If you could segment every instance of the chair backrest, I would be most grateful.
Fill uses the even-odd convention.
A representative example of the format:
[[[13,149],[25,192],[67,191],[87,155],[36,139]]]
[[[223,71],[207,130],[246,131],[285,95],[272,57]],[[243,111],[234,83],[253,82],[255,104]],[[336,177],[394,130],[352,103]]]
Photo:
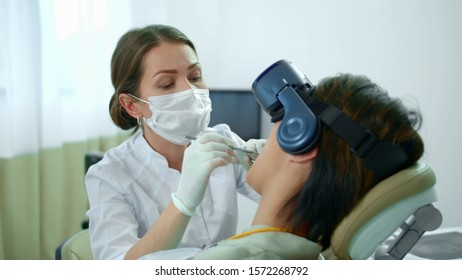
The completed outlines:
[[[85,169],[85,174],[86,174],[91,165],[92,165],[98,162],[103,158],[104,154],[103,152],[97,151],[86,152],[84,159]]]
[[[86,153],[84,158],[85,170],[85,175],[87,173],[89,168],[94,164],[95,164],[100,161],[104,157],[104,153],[99,151],[91,151],[93,152],[88,152]],[[82,229],[87,229],[89,226],[89,220],[87,219],[85,219],[81,224]]]
[[[55,250],[55,260],[86,260],[93,259],[93,257],[90,246],[89,234],[88,230],[89,224],[89,220],[84,220],[81,225],[83,230],[79,232],[68,238],[59,244]],[[98,151],[93,151],[91,152],[87,152],[84,157],[84,168],[85,175],[90,167],[90,166],[100,161],[103,157],[105,153]]]
[[[57,248],[55,254],[55,259],[60,260],[92,260],[93,256],[90,245],[89,233],[88,229],[85,229],[75,234],[61,243]]]
[[[441,213],[431,204],[437,199],[435,188],[436,178],[432,169],[421,161],[412,166],[397,173],[382,181],[372,189],[368,193],[355,208],[339,225],[334,232],[331,241],[331,249],[335,257],[339,259],[367,259],[374,253],[381,244],[401,228],[403,233],[397,237],[395,242],[398,253],[391,252],[392,248],[381,254],[377,259],[402,259],[417,241],[425,231],[437,229],[440,225],[442,220]]]

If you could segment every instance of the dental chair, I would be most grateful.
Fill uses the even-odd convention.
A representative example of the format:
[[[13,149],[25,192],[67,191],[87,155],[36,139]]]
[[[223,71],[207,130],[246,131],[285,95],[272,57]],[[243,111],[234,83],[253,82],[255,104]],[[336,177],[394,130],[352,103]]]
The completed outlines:
[[[93,259],[92,251],[91,251],[88,228],[89,224],[89,220],[84,220],[81,225],[82,230],[76,233],[63,241],[56,247],[55,252],[55,260],[89,260]],[[92,152],[85,153],[84,161],[85,175],[90,167],[90,166],[100,161],[103,157],[104,153],[97,151]]]
[[[62,242],[56,249],[55,254],[55,260],[92,260],[93,256],[90,245],[89,233],[88,229],[84,229],[71,236],[71,237]]]
[[[104,154],[103,152],[97,151],[93,151],[85,154],[84,162],[85,166],[85,174],[87,173],[89,168],[94,164],[95,164],[101,160],[103,158]],[[89,222],[88,220],[84,220],[81,225],[82,229],[87,229],[89,226]]]
[[[323,255],[327,259],[362,260],[366,259],[391,260],[399,260],[404,258],[425,232],[437,229],[442,224],[442,214],[431,204],[437,200],[435,188],[436,178],[432,169],[421,161],[401,171],[382,181],[373,188],[369,192],[355,208],[338,226],[332,236],[330,249]]]

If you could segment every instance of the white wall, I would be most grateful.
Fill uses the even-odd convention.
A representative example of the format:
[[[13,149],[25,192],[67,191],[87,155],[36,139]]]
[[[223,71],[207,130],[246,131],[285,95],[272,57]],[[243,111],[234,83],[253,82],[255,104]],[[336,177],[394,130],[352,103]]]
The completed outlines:
[[[443,226],[462,226],[461,207],[462,187],[457,178],[459,170],[457,161],[462,154],[460,128],[462,95],[459,89],[459,82],[462,72],[462,0],[396,0],[380,1],[358,0],[326,0],[322,1],[306,0],[252,0],[236,0],[232,1],[204,0],[195,1],[181,0],[142,1],[133,0],[133,24],[137,26],[152,23],[163,23],[173,25],[185,32],[196,44],[209,86],[223,88],[249,88],[258,74],[273,62],[282,58],[291,60],[315,83],[324,77],[343,72],[365,74],[388,90],[391,95],[417,99],[424,118],[424,123],[421,132],[426,144],[425,162],[431,165],[437,176],[437,187],[439,198],[437,205],[443,213]],[[245,204],[244,214],[254,210],[249,204]],[[267,118],[264,119],[265,135],[268,130]],[[249,223],[250,219],[243,219],[243,224]]]

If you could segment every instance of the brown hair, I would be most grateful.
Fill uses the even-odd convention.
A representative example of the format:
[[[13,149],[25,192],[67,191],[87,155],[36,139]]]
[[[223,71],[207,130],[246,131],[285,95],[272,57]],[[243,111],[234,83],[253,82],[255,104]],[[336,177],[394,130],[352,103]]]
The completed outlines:
[[[326,126],[322,126],[322,134],[317,153],[311,173],[301,191],[293,196],[287,205],[294,205],[292,216],[293,228],[295,232],[305,232],[308,239],[318,242],[325,248],[330,246],[331,235],[339,223],[357,204],[360,200],[379,180],[373,171],[357,156],[352,152],[347,142]],[[417,131],[421,123],[421,114],[416,110],[411,110],[406,108],[399,99],[390,97],[387,92],[364,76],[344,74],[323,79],[316,88],[313,94],[316,98],[330,105],[334,105],[355,121],[372,132],[381,140],[401,145],[407,151],[408,159],[405,168],[416,162],[422,155],[424,151],[424,144]]]
[[[141,28],[133,29],[124,34],[119,40],[113,53],[111,63],[111,79],[115,91],[110,100],[109,107],[110,116],[115,124],[124,130],[135,128],[135,132],[138,127],[136,119],[129,115],[119,102],[119,93],[129,93],[133,95],[138,96],[137,90],[139,85],[139,81],[143,73],[142,62],[145,53],[164,42],[177,43],[185,44],[191,47],[196,54],[197,53],[193,44],[184,33],[174,27],[165,25],[151,25]]]

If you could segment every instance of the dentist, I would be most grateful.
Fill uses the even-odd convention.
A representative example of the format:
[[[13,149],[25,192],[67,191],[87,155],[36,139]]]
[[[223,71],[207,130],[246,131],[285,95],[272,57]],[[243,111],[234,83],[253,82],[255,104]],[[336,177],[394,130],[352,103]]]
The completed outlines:
[[[136,259],[154,252],[183,247],[204,247],[235,234],[237,223],[237,192],[255,201],[259,201],[259,195],[246,184],[246,172],[252,161],[246,154],[231,150],[229,146],[240,146],[259,153],[266,140],[251,140],[244,142],[224,124],[208,128],[211,109],[211,103],[199,60],[193,43],[180,31],[174,27],[162,25],[152,25],[129,31],[120,38],[112,57],[111,66],[111,78],[115,90],[109,105],[111,118],[118,127],[125,130],[133,130],[133,135],[123,143],[107,152],[102,160],[90,168],[85,178],[85,182],[90,205],[88,212],[91,247],[95,259]],[[195,141],[188,140],[185,136],[198,137]]]

